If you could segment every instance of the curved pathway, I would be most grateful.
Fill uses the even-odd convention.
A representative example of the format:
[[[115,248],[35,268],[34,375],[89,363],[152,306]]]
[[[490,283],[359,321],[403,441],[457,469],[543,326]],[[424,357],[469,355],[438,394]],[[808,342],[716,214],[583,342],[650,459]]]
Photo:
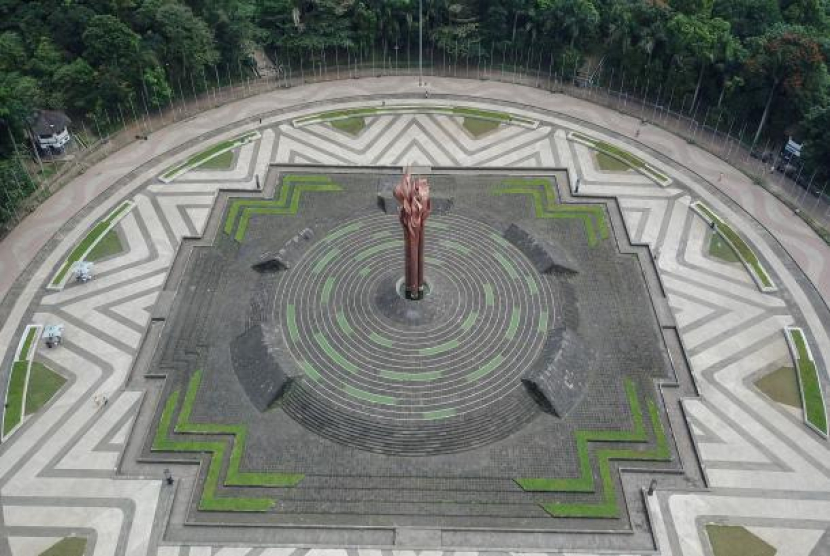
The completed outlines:
[[[1,349],[4,377],[25,324],[65,322],[66,344],[55,351],[40,347],[36,357],[69,379],[47,408],[32,417],[0,447],[1,543],[7,543],[13,554],[35,554],[59,538],[73,533],[89,537],[94,554],[210,554],[210,547],[185,548],[161,537],[171,502],[159,479],[114,474],[145,393],[137,387],[124,388],[182,236],[201,236],[218,188],[253,189],[270,162],[383,165],[558,166],[580,178],[579,195],[615,196],[619,200],[632,241],[647,243],[655,256],[702,397],[683,403],[703,463],[710,490],[691,493],[659,489],[648,501],[659,553],[693,555],[711,552],[701,525],[712,521],[744,526],[784,554],[808,554],[830,544],[830,446],[804,426],[800,412],[769,399],[753,385],[760,376],[792,363],[781,328],[792,323],[805,328],[826,386],[830,346],[826,300],[830,299],[830,249],[772,196],[717,158],[651,125],[632,141],[640,122],[585,102],[539,90],[497,83],[433,79],[429,103],[453,103],[507,111],[541,121],[535,129],[507,125],[478,139],[466,134],[455,118],[438,115],[401,115],[369,119],[367,128],[355,138],[325,125],[292,126],[288,118],[318,112],[339,97],[342,107],[410,101],[419,92],[409,77],[323,83],[270,93],[214,110],[155,132],[148,142],[133,144],[96,165],[57,193],[0,243]],[[132,199],[136,206],[117,226],[126,246],[124,252],[98,264],[95,282],[47,294],[43,286],[74,243],[124,199]],[[757,251],[779,288],[775,293],[761,293],[742,267],[713,259],[708,253],[709,238],[705,222],[689,206],[701,198],[739,230]],[[207,134],[212,142],[261,128],[261,140],[238,151],[232,171],[192,171],[168,185],[157,180],[163,170],[203,149]],[[567,131],[577,131],[626,147],[673,180],[669,187],[660,187],[639,174],[601,172],[590,149],[568,140]],[[304,554],[306,549],[267,549],[243,547],[221,549],[220,554]],[[104,394],[110,403],[98,408],[92,397]]]

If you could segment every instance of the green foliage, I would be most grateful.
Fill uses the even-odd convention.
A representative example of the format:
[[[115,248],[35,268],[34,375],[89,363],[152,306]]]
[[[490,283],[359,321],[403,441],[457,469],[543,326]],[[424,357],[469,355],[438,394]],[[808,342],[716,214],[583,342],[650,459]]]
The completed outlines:
[[[139,37],[130,27],[116,17],[109,15],[99,15],[92,18],[83,34],[83,41],[85,46],[84,57],[95,65],[117,68],[129,64],[134,60],[138,51]]]
[[[816,172],[815,177],[818,183],[830,179],[830,130],[830,103],[826,106],[813,108],[809,113],[802,128],[803,136],[803,147],[802,156],[805,160],[809,172]]]
[[[570,219],[576,219],[582,222],[589,246],[595,246],[600,240],[608,237],[608,231],[604,207],[600,205],[570,204],[559,204],[556,191],[550,180],[545,178],[515,178],[504,181],[502,185],[493,191],[494,195],[514,194],[527,195],[531,197],[536,218]]]

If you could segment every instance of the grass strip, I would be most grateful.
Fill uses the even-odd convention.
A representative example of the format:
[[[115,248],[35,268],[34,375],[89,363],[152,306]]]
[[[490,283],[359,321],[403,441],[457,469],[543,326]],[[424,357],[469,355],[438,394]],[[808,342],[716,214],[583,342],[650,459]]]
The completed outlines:
[[[805,339],[802,331],[796,328],[790,328],[789,332],[795,346],[798,355],[796,363],[804,405],[806,420],[824,434],[828,434],[826,410],[816,367],[808,352]]]
[[[233,149],[248,142],[257,135],[257,132],[249,132],[238,137],[226,140],[216,144],[194,155],[185,161],[167,170],[162,176],[167,179],[184,169],[189,169],[198,166],[207,160],[213,157],[222,151]]]
[[[571,136],[590,144],[594,149],[600,152],[616,158],[635,169],[642,170],[658,179],[658,181],[665,182],[668,178],[658,171],[654,169],[644,161],[632,153],[617,146],[600,140],[597,140],[580,133],[572,132]]]
[[[18,360],[28,360],[29,358],[30,351],[37,333],[37,328],[33,326],[27,327],[25,339],[22,347],[18,356]]]
[[[668,461],[671,456],[667,438],[661,422],[656,404],[649,399],[647,405],[650,424],[655,438],[655,447],[643,449],[617,449],[605,448],[597,450],[595,454],[602,489],[603,501],[599,503],[549,503],[541,505],[547,512],[556,517],[607,518],[618,517],[617,497],[615,484],[610,465],[610,461]],[[595,480],[591,465],[589,442],[645,442],[649,439],[645,429],[643,414],[634,382],[626,378],[625,388],[634,426],[628,431],[577,431],[575,435],[580,472],[580,476],[573,478],[525,478],[515,480],[526,491],[561,492],[596,492]]]
[[[451,106],[453,107],[424,105],[392,105],[380,107],[360,107],[327,111],[296,118],[295,123],[302,124],[312,122],[341,121],[360,118],[361,120],[365,117],[380,114],[392,114],[400,112],[409,113],[420,110],[426,113],[436,112],[465,118],[488,119],[506,123],[518,123],[532,126],[534,120],[520,116],[497,111],[467,107]]]
[[[3,423],[3,436],[7,435],[21,422],[23,415],[23,397],[27,372],[29,364],[29,361],[15,361],[12,366],[6,396]]]
[[[709,207],[698,201],[695,205],[702,212],[712,221],[716,223],[716,231],[729,241],[747,264],[749,264],[765,288],[774,286],[771,280],[754,252],[738,233],[727,223],[709,208]]]
[[[332,181],[329,177],[320,175],[286,175],[282,180],[279,197],[270,199],[236,199],[230,205],[223,229],[226,235],[232,235],[236,241],[241,243],[245,237],[251,216],[256,215],[293,215],[298,212],[301,197],[303,193],[319,192],[331,192],[342,191],[342,187]]]
[[[93,262],[116,255],[123,252],[123,246],[117,233],[114,229],[110,229],[92,249],[88,254],[86,259]]]
[[[273,500],[268,498],[218,497],[217,492],[223,465],[228,454],[228,443],[220,441],[186,441],[170,440],[168,436],[180,395],[178,391],[174,391],[167,399],[154,440],[152,450],[158,451],[211,453],[211,457],[199,505],[200,510],[211,511],[268,511],[273,505]],[[305,476],[301,474],[258,472],[243,472],[239,470],[247,436],[247,428],[243,425],[224,425],[208,423],[190,423],[193,406],[201,383],[202,371],[197,371],[191,378],[173,432],[180,434],[232,435],[224,486],[277,487],[295,487]]]
[[[88,232],[84,238],[71,252],[56,275],[49,284],[54,287],[63,281],[73,264],[79,261],[90,248],[96,244],[99,239],[103,236],[110,226],[116,219],[130,210],[133,205],[130,201],[125,201],[114,210],[103,220],[98,223]]]
[[[384,370],[379,372],[379,376],[392,380],[408,382],[430,382],[439,379],[444,374],[440,371],[436,371],[419,373],[410,373]]]
[[[599,240],[607,238],[609,234],[604,207],[600,205],[566,205],[559,203],[557,194],[550,179],[544,178],[513,178],[504,181],[492,192],[496,195],[514,194],[519,195],[526,195],[532,198],[535,217],[543,219],[577,219],[582,222],[589,246],[595,246]]]

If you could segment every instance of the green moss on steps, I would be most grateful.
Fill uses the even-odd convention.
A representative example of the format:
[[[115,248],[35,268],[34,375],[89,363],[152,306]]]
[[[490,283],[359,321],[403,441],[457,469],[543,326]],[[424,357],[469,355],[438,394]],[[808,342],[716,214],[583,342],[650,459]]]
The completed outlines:
[[[531,197],[536,218],[569,219],[576,219],[582,222],[589,246],[594,246],[602,239],[607,238],[609,233],[606,220],[606,215],[604,206],[597,204],[563,204],[559,203],[556,191],[550,179],[546,178],[512,178],[505,181],[492,192],[496,195],[513,194],[527,195]]]
[[[618,516],[616,486],[611,470],[611,461],[637,460],[642,461],[668,461],[672,454],[661,422],[656,404],[650,398],[647,402],[649,421],[654,437],[655,448],[631,449],[606,448],[595,450],[595,456],[599,472],[603,502],[596,503],[546,503],[541,505],[547,512],[556,517],[605,518],[614,518]],[[559,492],[581,492],[588,493],[596,491],[595,479],[591,464],[590,443],[601,442],[632,442],[643,443],[649,440],[644,424],[644,418],[634,383],[630,380],[625,380],[625,387],[634,427],[628,431],[577,431],[576,436],[577,451],[579,461],[580,475],[574,478],[524,478],[515,480],[526,491]]]
[[[231,512],[268,511],[273,505],[273,500],[267,498],[219,497],[217,493],[224,464],[227,459],[227,469],[223,485],[234,486],[290,487],[295,486],[303,479],[304,475],[298,474],[259,472],[244,472],[239,469],[244,451],[247,435],[247,428],[243,425],[223,425],[208,423],[190,423],[193,406],[200,386],[202,371],[197,371],[190,380],[180,412],[173,430],[176,434],[203,435],[230,435],[230,453],[228,457],[228,444],[223,441],[209,441],[175,440],[168,438],[180,395],[178,391],[172,392],[166,402],[154,440],[152,449],[156,451],[210,453],[211,455],[199,505],[200,509],[206,511],[226,511]]]

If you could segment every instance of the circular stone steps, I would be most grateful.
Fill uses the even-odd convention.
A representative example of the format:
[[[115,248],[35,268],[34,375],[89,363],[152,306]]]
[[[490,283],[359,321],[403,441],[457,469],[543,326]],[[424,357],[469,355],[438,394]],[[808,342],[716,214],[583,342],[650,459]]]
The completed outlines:
[[[335,405],[310,388],[302,380],[294,383],[284,397],[282,407],[294,419],[308,429],[332,441],[369,451],[391,455],[410,456],[425,456],[469,450],[501,439],[522,427],[539,413],[538,406],[521,385],[498,403],[481,408],[455,419],[415,420],[409,421],[400,419],[386,420]]]

